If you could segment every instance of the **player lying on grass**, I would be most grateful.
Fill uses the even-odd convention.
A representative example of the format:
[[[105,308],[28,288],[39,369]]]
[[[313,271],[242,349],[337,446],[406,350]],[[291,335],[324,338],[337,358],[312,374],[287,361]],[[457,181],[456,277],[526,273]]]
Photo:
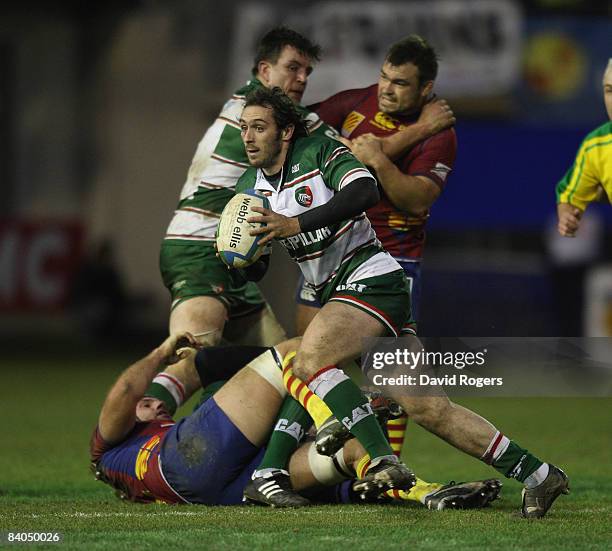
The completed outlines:
[[[275,422],[277,430],[283,426],[275,418],[286,395],[278,357],[296,345],[290,340],[272,349],[245,347],[237,349],[205,349],[198,351],[188,346],[196,343],[191,335],[186,333],[170,337],[149,354],[125,370],[110,390],[102,408],[91,442],[91,459],[97,478],[115,487],[122,498],[140,502],[191,503],[214,505],[240,504],[251,474],[262,458],[264,445]],[[312,443],[305,444],[293,454],[289,465],[293,487],[301,491],[316,488],[316,501],[333,502],[360,501],[348,482],[336,484],[342,480],[354,477],[354,469],[364,458],[366,451],[353,439],[331,458],[315,454]],[[495,480],[443,487],[435,484],[421,500],[431,508],[484,506],[498,496],[500,485]],[[190,415],[175,424],[169,411],[201,386],[201,373],[206,383],[220,373],[225,374],[245,364],[234,376],[205,401]],[[145,395],[152,385],[162,386],[168,393],[167,402]],[[303,435],[296,426],[284,426],[285,432],[298,440]],[[278,490],[270,485],[266,492],[273,493]],[[223,363],[213,363],[223,357]]]

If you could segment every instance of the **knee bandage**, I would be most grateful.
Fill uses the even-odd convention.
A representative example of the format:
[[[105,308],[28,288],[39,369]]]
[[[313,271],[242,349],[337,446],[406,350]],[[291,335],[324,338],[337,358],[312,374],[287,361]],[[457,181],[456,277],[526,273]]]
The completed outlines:
[[[287,392],[283,382],[281,366],[277,353],[274,349],[270,349],[265,352],[251,361],[248,365],[246,366],[254,371],[272,385],[277,390],[281,397],[285,397]]]
[[[354,476],[350,471],[344,460],[343,449],[339,450],[334,456],[330,457],[318,454],[314,444],[311,443],[308,452],[308,460],[309,466],[313,475],[318,482],[323,485],[332,485]]]

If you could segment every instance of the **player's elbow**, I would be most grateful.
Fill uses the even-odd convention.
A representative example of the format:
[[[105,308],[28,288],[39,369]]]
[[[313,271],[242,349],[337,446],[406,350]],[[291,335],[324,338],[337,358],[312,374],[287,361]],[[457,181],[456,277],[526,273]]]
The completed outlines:
[[[363,209],[364,211],[376,205],[380,200],[380,195],[377,184],[366,184],[363,188],[363,193],[362,197],[363,203]]]
[[[416,218],[422,218],[427,216],[428,212],[428,208],[422,205],[416,205],[407,203],[400,209],[405,212],[410,216]]]
[[[426,193],[416,194],[410,193],[397,197],[395,201],[392,201],[397,208],[405,212],[412,217],[419,218],[426,217],[428,214],[431,207],[439,196],[439,190],[430,190]]]
[[[269,265],[269,255],[263,255],[258,261],[251,265],[243,269],[243,273],[247,280],[255,282],[261,281],[267,272]]]
[[[416,201],[412,198],[405,198],[407,199],[392,201],[394,205],[397,209],[402,211],[408,215],[412,218],[422,218],[427,216],[429,211],[429,204],[425,202],[420,201]]]

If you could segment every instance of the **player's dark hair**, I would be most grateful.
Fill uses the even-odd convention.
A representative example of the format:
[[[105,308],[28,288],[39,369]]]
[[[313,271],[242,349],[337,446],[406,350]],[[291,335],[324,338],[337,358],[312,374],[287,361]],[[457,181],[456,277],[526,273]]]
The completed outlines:
[[[419,70],[419,84],[422,85],[429,81],[435,80],[438,70],[438,57],[433,47],[427,43],[427,41],[418,35],[413,34],[393,44],[388,51],[385,60],[387,62],[394,66],[399,66],[408,63],[414,64]]]
[[[296,108],[292,100],[278,86],[271,89],[263,87],[254,90],[246,96],[245,108],[251,106],[260,106],[272,109],[274,119],[279,131],[294,125],[292,141],[300,137],[304,137],[308,135],[308,127],[306,122]]]
[[[273,64],[277,62],[285,46],[291,46],[312,60],[319,61],[321,52],[321,47],[297,32],[284,26],[280,26],[274,28],[265,34],[259,41],[251,74],[256,75],[258,70],[258,66],[261,61],[267,61]]]

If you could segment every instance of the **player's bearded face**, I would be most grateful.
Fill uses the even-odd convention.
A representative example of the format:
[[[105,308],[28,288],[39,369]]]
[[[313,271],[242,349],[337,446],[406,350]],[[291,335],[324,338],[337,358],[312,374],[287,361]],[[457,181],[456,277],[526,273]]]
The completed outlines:
[[[283,142],[280,131],[275,123],[271,109],[259,106],[249,106],[244,109],[240,120],[241,130],[241,135],[249,162],[253,167],[265,169],[273,167],[279,163]]]
[[[385,61],[381,70],[378,83],[378,107],[381,112],[388,114],[409,114],[416,111],[421,108],[429,91],[430,87],[420,86],[419,79],[419,70],[413,63],[407,63],[399,66],[395,66]]]
[[[309,75],[312,71],[312,62],[310,58],[291,46],[285,46],[282,50],[276,63],[266,62],[261,62],[259,68],[259,78],[268,88],[279,87],[292,99],[294,103],[299,104],[305,91]]]
[[[138,402],[136,408],[136,417],[141,421],[164,420],[171,420],[172,418],[168,412],[163,401],[149,397],[145,397]]]

